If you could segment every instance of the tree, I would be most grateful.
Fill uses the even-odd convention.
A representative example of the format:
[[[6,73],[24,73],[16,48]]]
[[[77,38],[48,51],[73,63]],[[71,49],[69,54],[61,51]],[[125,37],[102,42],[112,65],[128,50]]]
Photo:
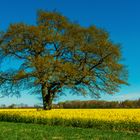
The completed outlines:
[[[18,106],[16,104],[12,104],[7,107],[9,108],[16,108]]]
[[[53,12],[39,11],[37,17],[37,25],[29,25],[21,23],[15,24],[10,25],[6,32],[1,33],[0,40],[0,49],[1,63],[4,63],[5,59],[9,58],[13,60],[13,64],[16,59],[18,60],[18,66],[10,69],[11,70],[1,70],[0,75],[1,94],[3,96],[11,94],[15,95],[19,95],[19,92],[24,89],[30,89],[30,92],[37,93],[41,93],[43,101],[43,109],[51,109],[52,101],[54,98],[63,93],[64,89],[69,89],[76,94],[76,93],[84,95],[89,94],[98,97],[101,93],[105,93],[112,94],[118,91],[118,90],[122,84],[127,84],[127,72],[124,66],[121,62],[121,53],[119,45],[116,44],[111,41],[108,34],[105,30],[97,28],[96,26],[82,27],[78,24],[72,22],[64,16],[57,12]]]
[[[6,105],[5,104],[1,104],[0,108],[6,108]]]

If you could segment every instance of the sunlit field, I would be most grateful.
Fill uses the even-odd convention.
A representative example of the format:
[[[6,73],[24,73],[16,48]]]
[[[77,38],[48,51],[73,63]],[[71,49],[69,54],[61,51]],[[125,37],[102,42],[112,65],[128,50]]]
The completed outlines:
[[[48,125],[51,126],[57,125],[66,126],[78,127],[85,128],[93,128],[109,130],[118,130],[127,131],[140,132],[140,109],[55,109],[47,111],[38,110],[34,109],[1,109],[0,112],[0,121],[17,122],[31,123]]]

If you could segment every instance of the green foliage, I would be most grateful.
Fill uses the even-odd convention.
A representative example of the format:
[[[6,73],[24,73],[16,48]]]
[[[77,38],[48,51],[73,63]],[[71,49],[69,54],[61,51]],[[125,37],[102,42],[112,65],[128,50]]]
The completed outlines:
[[[96,100],[82,101],[78,100],[80,101],[76,100],[78,101],[67,101],[58,103],[56,107],[56,108],[60,107],[58,108],[78,108],[76,109],[80,108],[78,109],[82,108],[80,109],[87,108],[140,108],[140,99],[136,100],[128,100],[117,102],[119,101],[104,101]]]
[[[105,30],[95,27],[97,26],[83,27],[70,21],[64,16],[57,12],[53,12],[39,11],[37,19],[37,25],[29,25],[21,23],[13,24],[10,25],[6,32],[3,33],[0,37],[0,56],[4,59],[8,58],[17,59],[21,62],[19,69],[10,72],[8,71],[1,71],[0,80],[1,89],[3,89],[3,93],[8,93],[5,95],[18,91],[17,88],[23,87],[31,89],[30,92],[42,93],[44,108],[46,110],[46,105],[50,106],[53,98],[60,94],[57,94],[61,92],[66,88],[71,90],[75,93],[81,93],[83,96],[90,92],[92,96],[99,96],[100,93],[105,93],[112,94],[118,91],[118,90],[122,84],[127,84],[127,72],[124,66],[121,62],[121,55],[120,46],[110,41],[109,35]],[[7,92],[7,88],[9,88],[9,92]],[[8,87],[13,86],[10,88]]]

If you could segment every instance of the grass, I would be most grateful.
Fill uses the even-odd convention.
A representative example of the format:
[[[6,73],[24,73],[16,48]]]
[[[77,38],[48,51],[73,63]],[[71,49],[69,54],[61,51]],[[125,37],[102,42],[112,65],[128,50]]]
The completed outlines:
[[[54,126],[49,126],[37,124],[30,124],[20,123],[4,122],[0,122],[0,140],[140,140],[140,133],[125,132],[115,131],[117,132],[111,131],[102,130],[90,129],[68,127]]]

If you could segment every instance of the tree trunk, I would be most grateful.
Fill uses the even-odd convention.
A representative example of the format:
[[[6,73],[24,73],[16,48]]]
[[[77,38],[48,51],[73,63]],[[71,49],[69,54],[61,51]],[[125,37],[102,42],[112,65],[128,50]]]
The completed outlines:
[[[47,107],[46,105],[47,110],[51,110],[52,108],[52,98],[51,93],[48,93],[46,97]]]
[[[41,92],[42,92],[43,105],[43,109],[46,110],[50,110],[52,107],[52,99],[53,99],[51,94],[52,93],[48,92],[48,90],[45,84],[42,84]]]

